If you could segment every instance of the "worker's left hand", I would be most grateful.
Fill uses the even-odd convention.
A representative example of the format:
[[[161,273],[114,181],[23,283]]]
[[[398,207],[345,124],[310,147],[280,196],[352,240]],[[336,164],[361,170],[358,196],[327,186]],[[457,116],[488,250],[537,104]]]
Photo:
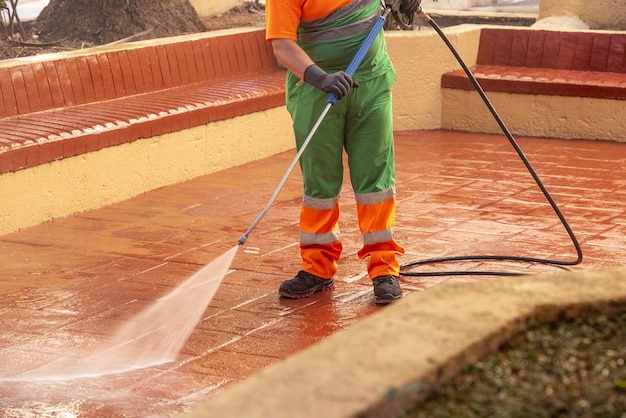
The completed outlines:
[[[335,94],[340,101],[342,97],[347,95],[351,88],[355,87],[359,87],[359,84],[351,78],[348,74],[343,71],[339,71],[334,73],[328,74],[316,64],[308,66],[304,73],[304,81],[325,92],[331,94]]]

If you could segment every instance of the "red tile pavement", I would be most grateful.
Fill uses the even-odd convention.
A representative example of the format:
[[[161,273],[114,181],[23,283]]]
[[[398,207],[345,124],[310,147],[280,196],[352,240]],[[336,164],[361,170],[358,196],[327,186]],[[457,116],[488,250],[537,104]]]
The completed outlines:
[[[172,416],[272,364],[382,309],[374,305],[364,263],[356,257],[360,244],[353,193],[346,184],[341,198],[344,251],[334,290],[302,300],[279,299],[276,286],[299,269],[298,222],[301,188],[297,169],[289,178],[274,205],[235,256],[231,268],[175,361],[124,373],[81,379],[36,382],[15,380],[22,373],[61,358],[80,359],[123,324],[167,294],[204,265],[231,249],[262,210],[292,159],[293,151],[157,190],[101,209],[84,212],[0,237],[0,408],[3,416]],[[474,254],[505,254],[573,261],[577,254],[560,222],[504,136],[441,131],[397,132],[397,238],[408,250],[403,262],[433,257]],[[519,144],[556,201],[581,244],[585,259],[571,270],[586,270],[626,265],[626,144],[614,142],[518,138]],[[494,280],[493,276],[402,277],[405,292],[422,291],[447,281]],[[477,268],[529,272],[561,271],[564,267],[504,262],[489,267],[474,261],[453,266],[463,271]],[[194,307],[182,306],[170,315],[184,315]],[[421,271],[449,269],[439,265],[423,267]]]

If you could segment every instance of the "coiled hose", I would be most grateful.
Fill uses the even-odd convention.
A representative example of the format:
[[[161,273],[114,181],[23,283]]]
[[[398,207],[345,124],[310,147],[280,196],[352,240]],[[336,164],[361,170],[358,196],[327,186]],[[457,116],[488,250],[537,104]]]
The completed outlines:
[[[559,266],[573,266],[581,263],[583,258],[582,250],[579,243],[572,230],[559,208],[523,152],[515,139],[499,115],[475,77],[452,44],[435,21],[419,7],[416,14],[430,25],[439,35],[455,57],[472,83],[474,87],[522,161],[549,203],[567,232],[577,252],[577,258],[572,261],[567,261],[518,256],[500,255],[480,255],[458,256],[425,259],[402,264],[400,275],[417,277],[422,276],[452,276],[473,275],[496,276],[522,276],[530,273],[495,271],[457,271],[453,270],[428,272],[409,271],[409,269],[425,265],[430,265],[450,262],[469,261],[509,261],[534,263]],[[402,22],[397,14],[392,14],[402,28],[412,28],[412,19],[409,20],[409,24]]]

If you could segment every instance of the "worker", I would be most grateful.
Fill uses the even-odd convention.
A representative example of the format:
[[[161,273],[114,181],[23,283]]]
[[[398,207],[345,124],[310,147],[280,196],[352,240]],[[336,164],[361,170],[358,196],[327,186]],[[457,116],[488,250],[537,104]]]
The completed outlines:
[[[360,259],[368,259],[367,270],[373,286],[375,304],[387,304],[402,298],[402,290],[398,280],[400,268],[397,258],[404,253],[404,248],[394,240],[395,210],[395,172],[391,90],[397,76],[386,50],[383,32],[379,33],[352,78],[345,71],[384,7],[391,6],[390,0],[341,0],[266,0],[266,36],[279,63],[288,69],[286,79],[286,107],[292,118],[297,150],[302,146],[328,102],[329,94],[334,93],[338,98],[317,129],[299,160],[304,186],[299,226],[302,267],[293,279],[286,280],[280,285],[279,294],[287,298],[306,298],[318,291],[330,289],[334,286],[334,278],[343,248],[339,228],[339,195],[344,176],[343,153],[345,149],[351,184],[356,200],[359,229],[364,243],[358,254]],[[399,11],[406,15],[414,14],[422,0],[393,0],[400,4]]]

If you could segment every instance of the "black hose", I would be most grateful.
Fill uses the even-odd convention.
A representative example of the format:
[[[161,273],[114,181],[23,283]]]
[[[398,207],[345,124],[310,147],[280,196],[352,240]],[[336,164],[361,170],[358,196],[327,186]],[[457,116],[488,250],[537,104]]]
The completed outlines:
[[[436,22],[419,8],[417,15],[430,24],[446,44],[461,66],[513,147],[558,217],[568,234],[577,252],[577,258],[573,261],[564,261],[530,257],[499,255],[487,255],[459,256],[425,259],[402,264],[400,274],[404,276],[437,276],[470,275],[511,276],[521,276],[529,273],[486,271],[454,271],[432,272],[420,272],[406,271],[406,269],[422,265],[428,265],[448,262],[465,261],[480,261],[491,260],[525,262],[561,266],[573,266],[581,263],[583,258],[581,247],[567,221],[526,157],[511,133],[504,123],[473,74]]]

